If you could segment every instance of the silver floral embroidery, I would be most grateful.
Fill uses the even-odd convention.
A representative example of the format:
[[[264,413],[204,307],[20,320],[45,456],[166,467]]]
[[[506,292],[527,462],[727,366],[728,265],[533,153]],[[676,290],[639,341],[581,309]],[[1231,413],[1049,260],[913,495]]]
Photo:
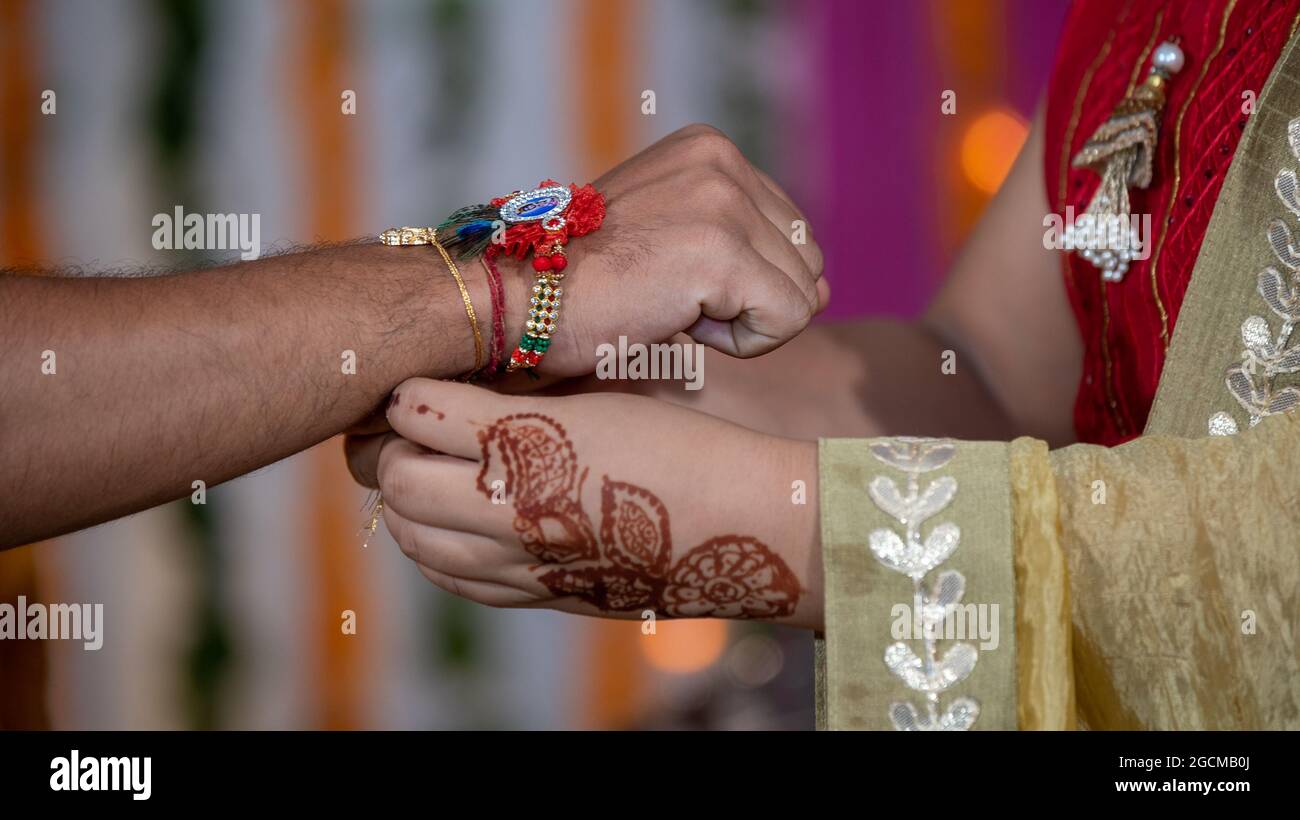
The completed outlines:
[[[978,650],[969,643],[954,643],[939,655],[937,636],[943,634],[943,625],[963,599],[966,578],[957,570],[943,570],[927,585],[925,577],[950,557],[959,545],[961,533],[956,523],[936,523],[923,538],[922,525],[950,505],[959,487],[952,476],[938,476],[921,488],[920,475],[945,467],[957,453],[954,443],[945,440],[901,437],[872,444],[870,449],[874,458],[907,474],[907,488],[905,494],[891,477],[879,474],[868,483],[867,491],[874,504],[904,527],[902,534],[892,528],[880,528],[869,533],[868,542],[873,555],[885,566],[911,578],[914,610],[921,614],[923,651],[919,656],[907,642],[897,641],[885,648],[884,663],[908,688],[925,696],[924,713],[911,701],[891,702],[888,712],[894,728],[903,731],[926,731],[967,730],[977,721],[980,709],[978,702],[970,697],[956,697],[941,711],[940,695],[969,676],[978,661]]]
[[[1251,315],[1241,325],[1241,339],[1244,346],[1240,361],[1229,366],[1225,374],[1225,383],[1229,392],[1248,414],[1249,426],[1254,427],[1263,417],[1289,412],[1300,406],[1300,389],[1295,387],[1275,388],[1276,376],[1300,371],[1300,347],[1288,347],[1294,327],[1300,320],[1300,253],[1297,249],[1296,235],[1284,219],[1276,218],[1270,222],[1266,234],[1271,249],[1286,272],[1270,265],[1257,275],[1257,290],[1267,306],[1283,321],[1275,337],[1269,321],[1263,316]],[[1275,191],[1280,201],[1294,217],[1300,218],[1300,186],[1295,169],[1285,167],[1275,176]],[[1234,435],[1240,430],[1236,421],[1228,412],[1218,411],[1208,419],[1209,435]],[[1300,161],[1300,117],[1288,122],[1287,137],[1292,154]]]

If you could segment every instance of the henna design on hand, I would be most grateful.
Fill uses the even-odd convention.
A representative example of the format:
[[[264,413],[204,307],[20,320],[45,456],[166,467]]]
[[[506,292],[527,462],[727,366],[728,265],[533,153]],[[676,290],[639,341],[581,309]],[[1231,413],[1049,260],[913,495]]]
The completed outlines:
[[[491,498],[491,489],[485,482],[494,455],[504,466],[507,491],[513,499],[516,514],[514,526],[526,551],[545,562],[556,563],[599,558],[599,553],[591,524],[580,504],[581,490],[588,470],[578,471],[575,454],[562,426],[550,418],[536,414],[518,414],[503,418],[479,434],[483,463],[477,481],[478,490]]]
[[[672,552],[668,512],[658,497],[641,487],[611,480],[607,476],[602,483],[602,502],[601,541],[611,562],[626,569],[642,572],[652,577],[663,577],[667,572]]]
[[[563,565],[543,572],[537,578],[556,597],[575,597],[610,613],[649,609],[668,617],[776,618],[792,615],[801,593],[798,580],[781,558],[755,537],[720,535],[688,551],[677,563],[673,564],[669,513],[659,497],[643,487],[602,477],[600,541],[582,505],[582,488],[589,470],[579,468],[575,451],[561,424],[542,414],[524,413],[501,418],[479,434],[483,463],[476,483],[480,493],[492,497],[486,478],[494,463],[500,463],[515,510],[514,526],[525,549],[544,563]]]
[[[750,537],[729,535],[711,539],[687,553],[673,568],[664,595],[664,601],[682,616],[731,618],[744,617],[778,617],[791,614],[800,592],[798,581],[781,560],[759,541]]]

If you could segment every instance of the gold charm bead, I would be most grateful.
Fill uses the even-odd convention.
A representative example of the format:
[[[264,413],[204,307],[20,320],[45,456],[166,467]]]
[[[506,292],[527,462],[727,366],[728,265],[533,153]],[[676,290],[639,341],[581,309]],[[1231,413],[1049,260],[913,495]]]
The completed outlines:
[[[390,246],[404,246],[425,245],[434,244],[435,227],[401,227],[387,229],[379,235],[379,240],[384,244]]]

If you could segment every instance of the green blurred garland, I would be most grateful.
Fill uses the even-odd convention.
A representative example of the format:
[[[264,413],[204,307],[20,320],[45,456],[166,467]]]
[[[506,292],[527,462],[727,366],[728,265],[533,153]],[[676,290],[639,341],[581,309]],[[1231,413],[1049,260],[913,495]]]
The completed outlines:
[[[159,31],[158,83],[147,103],[148,138],[155,148],[160,190],[164,202],[183,203],[187,212],[203,212],[195,167],[197,109],[194,101],[201,99],[201,64],[208,45],[210,5],[206,0],[149,0]],[[232,668],[232,635],[221,608],[225,569],[216,521],[219,504],[214,496],[208,496],[205,504],[193,504],[189,498],[174,503],[190,535],[187,542],[196,574],[192,639],[183,656],[183,674],[186,681],[185,710],[189,726],[201,730],[221,725],[220,692]],[[205,261],[201,252],[183,251],[186,264],[199,264]],[[170,204],[160,212],[171,211]]]

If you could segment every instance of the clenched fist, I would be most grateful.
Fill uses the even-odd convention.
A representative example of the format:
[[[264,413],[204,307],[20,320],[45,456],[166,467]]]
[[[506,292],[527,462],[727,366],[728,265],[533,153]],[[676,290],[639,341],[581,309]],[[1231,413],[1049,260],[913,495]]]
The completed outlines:
[[[540,370],[555,376],[582,376],[595,370],[597,346],[627,337],[630,342],[659,343],[684,330],[699,342],[735,356],[750,357],[767,352],[794,337],[825,304],[829,291],[822,278],[822,253],[805,230],[795,231],[803,216],[790,199],[767,175],[752,166],[724,134],[708,126],[694,125],[675,132],[603,175],[593,184],[606,196],[607,214],[602,229],[571,242],[559,329]],[[521,332],[532,282],[531,270],[522,262],[502,260],[507,292],[507,342],[513,344]]]

